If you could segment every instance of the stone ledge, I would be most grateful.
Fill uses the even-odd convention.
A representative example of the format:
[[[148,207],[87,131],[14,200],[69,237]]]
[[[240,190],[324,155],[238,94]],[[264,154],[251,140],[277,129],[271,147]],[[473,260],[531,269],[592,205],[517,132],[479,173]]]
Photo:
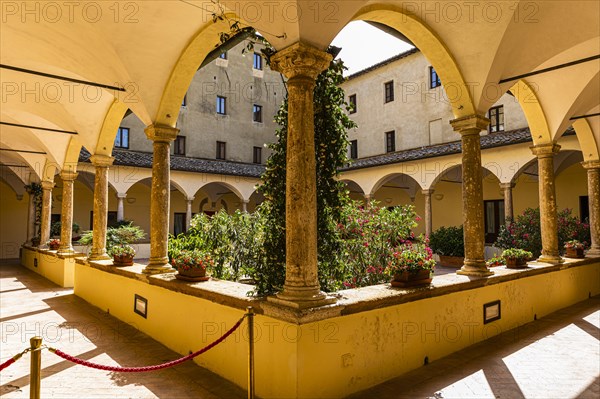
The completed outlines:
[[[136,264],[128,267],[112,267],[112,261],[87,261],[83,258],[76,258],[76,262],[105,272],[137,280],[172,291],[204,299],[219,304],[237,309],[244,310],[249,306],[253,306],[256,313],[294,324],[300,325],[342,316],[354,314],[448,294],[507,282],[523,278],[555,272],[566,269],[600,263],[600,257],[590,257],[583,259],[565,259],[564,263],[556,265],[537,262],[530,262],[527,268],[515,270],[504,267],[492,268],[495,274],[489,277],[473,277],[450,274],[434,277],[433,282],[429,287],[406,289],[392,288],[389,284],[385,284],[341,291],[333,294],[339,299],[336,303],[318,308],[296,309],[268,302],[263,298],[248,297],[254,286],[234,282],[212,279],[208,282],[190,283],[177,280],[174,273],[170,273],[150,276],[142,273],[144,266]]]
[[[23,245],[22,247],[29,250],[37,252],[43,254],[56,257],[60,259],[68,259],[72,258],[79,259],[85,259],[85,253],[75,252],[67,254],[59,254],[57,250],[52,250],[35,247],[27,245]]]

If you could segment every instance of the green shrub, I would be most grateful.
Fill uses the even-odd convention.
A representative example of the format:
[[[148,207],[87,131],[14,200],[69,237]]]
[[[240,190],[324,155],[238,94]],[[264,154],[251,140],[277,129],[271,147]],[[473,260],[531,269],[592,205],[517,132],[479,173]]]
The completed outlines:
[[[463,226],[459,226],[457,227],[442,227],[432,233],[429,239],[430,246],[433,252],[442,256],[447,256],[464,257],[464,237]]]
[[[56,221],[58,222],[54,222],[51,226],[50,233],[51,236],[60,236],[62,227],[61,221]],[[80,227],[76,222],[72,222],[72,231],[73,233],[77,233],[80,231]]]
[[[117,245],[128,245],[145,238],[145,232],[138,226],[133,225],[131,221],[129,224],[118,227],[111,227],[107,228],[107,233],[106,246],[107,252],[110,252],[113,247]],[[93,244],[93,230],[84,232],[79,240],[79,244],[89,246]]]

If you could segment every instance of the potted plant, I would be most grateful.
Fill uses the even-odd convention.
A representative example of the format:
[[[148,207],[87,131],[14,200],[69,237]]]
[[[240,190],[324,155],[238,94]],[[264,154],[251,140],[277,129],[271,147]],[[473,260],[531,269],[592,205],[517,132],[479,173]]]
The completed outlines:
[[[214,265],[214,261],[208,252],[195,249],[196,250],[184,250],[173,253],[171,261],[173,266],[178,272],[176,276],[177,279],[196,282],[201,281],[207,281],[210,277],[207,276],[207,271],[211,270]]]
[[[459,268],[463,266],[464,262],[464,243],[463,226],[452,226],[450,227],[442,227],[432,233],[429,238],[430,242],[430,246],[433,252],[439,255],[440,259],[440,263],[442,266]]]
[[[58,239],[50,239],[47,243],[48,246],[50,250],[58,250],[61,244],[60,240]]]
[[[491,267],[495,267],[502,266],[506,265],[506,260],[501,256],[496,256],[498,257],[494,257],[486,261],[486,265],[488,268]]]
[[[426,285],[431,283],[435,266],[435,261],[432,256],[433,254],[430,248],[421,243],[414,243],[407,241],[394,252],[384,272],[392,278],[391,283],[392,287],[409,287],[421,285]]]
[[[135,249],[131,246],[127,244],[120,244],[112,247],[108,252],[109,255],[113,257],[113,266],[133,266],[133,261],[135,254]]]
[[[135,256],[135,250],[129,245],[145,237],[144,231],[138,226],[133,225],[131,221],[130,223],[122,225],[118,227],[109,227],[107,230],[107,236],[106,243],[107,253],[113,257],[114,264],[117,266],[125,266],[130,264],[128,259],[118,258],[114,255],[116,254],[119,256],[122,254],[131,255]],[[88,246],[93,244],[93,231],[86,231],[81,237],[78,244]]]
[[[507,268],[514,269],[524,268],[527,266],[527,262],[533,258],[533,253],[522,249],[515,248],[511,248],[503,251],[502,256],[505,259]]]
[[[579,259],[585,257],[584,254],[585,244],[577,240],[570,240],[572,241],[567,241],[564,246],[564,247],[566,251],[566,257]]]

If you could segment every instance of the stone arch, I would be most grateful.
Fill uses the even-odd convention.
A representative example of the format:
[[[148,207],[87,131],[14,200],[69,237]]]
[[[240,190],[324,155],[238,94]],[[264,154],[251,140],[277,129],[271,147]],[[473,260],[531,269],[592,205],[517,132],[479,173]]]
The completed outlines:
[[[462,164],[448,164],[435,178],[429,188],[434,189],[437,184],[445,177],[449,177],[453,179],[452,181],[457,182],[462,182]],[[500,170],[494,171],[489,167],[482,166],[483,175],[483,179],[490,177],[501,182]]]
[[[350,192],[350,194],[351,198],[354,194],[355,197],[359,195],[364,198],[366,195],[365,191],[361,185],[357,182],[351,179],[342,179],[341,182],[343,182],[346,186]]]
[[[373,186],[370,191],[369,195],[373,195],[381,188],[387,183],[395,180],[400,182],[406,186],[401,188],[408,190],[407,191],[412,199],[414,197],[417,191],[423,188],[413,177],[407,174],[403,173],[392,173],[384,176],[377,181]]]
[[[573,128],[575,129],[578,140],[583,153],[584,161],[596,161],[600,160],[600,157],[598,149],[598,144],[595,137],[591,126],[587,119],[578,119],[573,122]]]
[[[212,52],[219,43],[219,32],[228,32],[230,29],[226,19],[235,20],[240,19],[233,13],[226,13],[226,18],[218,20],[203,27],[195,36],[184,50],[175,64],[165,87],[157,113],[153,120],[155,124],[173,127],[176,127],[179,113],[181,109],[181,104],[194,76],[202,62],[210,52]]]
[[[228,183],[224,182],[211,182],[201,186],[197,191],[201,190],[206,191],[207,187],[211,186],[215,187],[220,186],[230,191],[240,199],[240,201],[244,201],[245,199],[244,197],[238,189],[234,186]]]
[[[534,87],[529,84],[525,81],[521,79],[511,87],[510,91],[518,101],[524,113],[528,123],[533,141],[535,145],[547,144],[552,143],[553,139],[545,113],[540,103]]]
[[[415,16],[394,5],[381,3],[365,6],[356,13],[353,19],[380,23],[388,26],[400,32],[410,40],[425,56],[439,75],[448,100],[451,105],[454,116],[458,118],[473,115],[477,113],[472,95],[454,58],[442,40],[422,21]]]
[[[111,156],[117,131],[123,119],[128,108],[124,103],[115,99],[111,105],[104,119],[95,149],[95,154],[100,155],[104,155]]]

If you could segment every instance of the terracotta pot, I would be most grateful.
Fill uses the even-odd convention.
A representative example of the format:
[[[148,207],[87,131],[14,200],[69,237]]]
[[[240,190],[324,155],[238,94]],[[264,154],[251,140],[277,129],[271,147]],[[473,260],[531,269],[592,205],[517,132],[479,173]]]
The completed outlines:
[[[429,270],[420,270],[415,273],[405,272],[407,271],[395,275],[393,280],[391,282],[392,287],[399,287],[403,288],[430,284],[432,281],[432,272]]]
[[[440,265],[444,267],[461,268],[464,264],[464,257],[448,256],[444,256],[440,255]]]
[[[566,255],[564,255],[568,258],[573,258],[578,259],[585,258],[584,251],[583,249],[569,248],[566,249]]]
[[[176,273],[176,278],[180,280],[194,282],[207,281],[211,278],[206,275],[206,270],[203,268],[193,268],[187,271],[179,270],[177,274]]]
[[[134,256],[128,255],[114,255],[113,258],[113,265],[122,267],[123,266],[132,266],[133,262]]]
[[[527,266],[527,259],[519,258],[506,258],[506,267],[510,269],[519,269],[526,268]]]
[[[52,250],[58,250],[60,246],[60,244],[49,244],[49,249]]]

